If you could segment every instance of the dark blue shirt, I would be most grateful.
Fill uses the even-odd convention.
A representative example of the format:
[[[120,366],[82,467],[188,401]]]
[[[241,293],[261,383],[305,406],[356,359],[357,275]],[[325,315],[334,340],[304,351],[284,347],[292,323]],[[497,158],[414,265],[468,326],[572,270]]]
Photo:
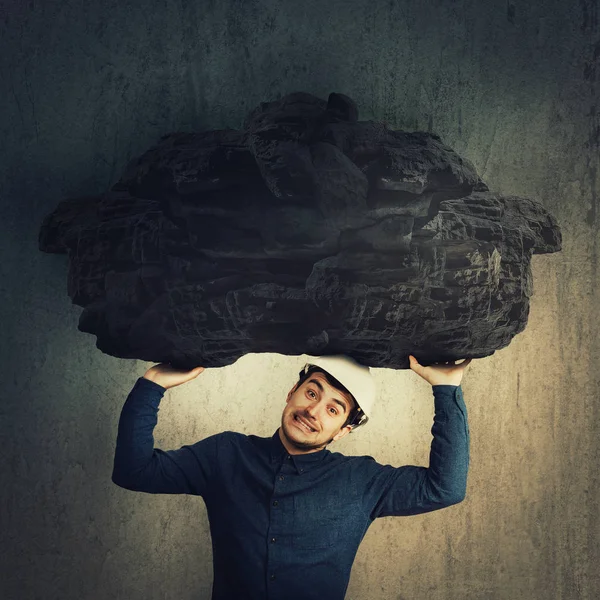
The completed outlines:
[[[302,455],[289,455],[280,439],[278,429],[270,438],[227,431],[175,450],[165,451],[154,447],[153,431],[164,388],[140,376],[127,398],[120,417],[112,481],[125,489],[153,493],[200,495],[205,501],[211,532],[213,555],[213,600],[313,600],[343,600],[348,585],[352,564],[360,543],[373,520],[379,517],[414,515],[448,507],[464,500],[469,460],[469,433],[466,408],[460,386],[438,385],[432,387],[435,407],[429,467],[381,465],[369,456],[347,456],[327,449]]]

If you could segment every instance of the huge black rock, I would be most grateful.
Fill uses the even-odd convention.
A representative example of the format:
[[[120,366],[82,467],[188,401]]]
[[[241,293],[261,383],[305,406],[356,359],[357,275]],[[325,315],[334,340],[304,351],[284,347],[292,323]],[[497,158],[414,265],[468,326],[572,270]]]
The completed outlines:
[[[261,104],[245,120],[243,129],[170,134],[128,167],[122,179],[104,196],[65,199],[44,219],[39,236],[40,250],[69,255],[68,293],[74,303],[83,307],[78,329],[97,336],[97,348],[112,356],[170,363],[179,368],[227,366],[248,352],[276,352],[288,355],[346,354],[371,367],[408,368],[409,352],[424,364],[467,357],[484,357],[505,346],[526,326],[532,289],[530,262],[533,253],[550,253],[561,249],[561,233],[554,217],[534,200],[491,193],[470,164],[430,133],[394,131],[379,123],[359,121],[354,101],[341,94],[330,94],[328,102],[306,93],[293,93],[274,102]]]

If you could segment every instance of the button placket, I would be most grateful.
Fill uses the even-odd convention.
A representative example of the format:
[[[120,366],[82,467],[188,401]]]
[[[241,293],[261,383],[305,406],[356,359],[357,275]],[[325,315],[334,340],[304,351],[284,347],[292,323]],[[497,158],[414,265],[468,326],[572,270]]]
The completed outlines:
[[[268,546],[267,571],[269,581],[275,581],[277,568],[284,555],[287,545],[292,542],[286,538],[290,535],[287,524],[293,511],[293,496],[289,495],[289,490],[297,471],[292,455],[287,455],[285,460],[281,463],[274,475],[273,491],[270,500],[271,505],[269,528],[266,541]]]

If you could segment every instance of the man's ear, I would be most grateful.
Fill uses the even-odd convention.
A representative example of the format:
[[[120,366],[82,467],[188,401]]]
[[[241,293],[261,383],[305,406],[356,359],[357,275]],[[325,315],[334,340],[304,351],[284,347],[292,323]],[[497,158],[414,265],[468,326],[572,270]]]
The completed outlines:
[[[353,427],[351,425],[347,425],[340,430],[340,432],[333,437],[333,441],[337,441],[341,439],[347,435],[351,431]]]
[[[292,395],[296,390],[297,386],[297,384],[296,383],[288,393],[288,395],[286,399],[286,404],[289,403],[290,400]]]

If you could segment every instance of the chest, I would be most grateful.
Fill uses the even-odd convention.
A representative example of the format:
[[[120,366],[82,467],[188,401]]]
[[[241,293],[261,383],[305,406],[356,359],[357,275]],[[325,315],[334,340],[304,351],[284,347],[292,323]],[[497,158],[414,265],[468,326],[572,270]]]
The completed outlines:
[[[260,537],[278,540],[299,550],[331,547],[345,537],[360,536],[364,529],[367,516],[363,509],[361,484],[343,464],[295,466],[292,459],[275,462],[268,460],[248,460],[247,456],[238,459],[223,470],[213,514],[228,530],[237,535],[255,534]]]

